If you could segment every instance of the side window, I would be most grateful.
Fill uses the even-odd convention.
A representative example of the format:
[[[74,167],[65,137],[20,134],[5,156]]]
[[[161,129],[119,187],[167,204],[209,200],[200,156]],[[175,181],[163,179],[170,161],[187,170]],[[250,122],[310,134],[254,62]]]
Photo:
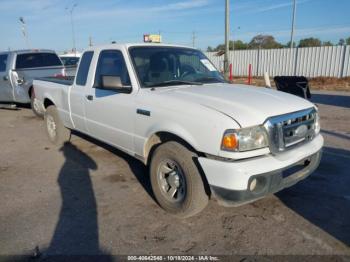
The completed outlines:
[[[7,61],[8,55],[0,55],[0,72],[5,72],[6,70]]]
[[[79,64],[78,72],[76,78],[76,84],[79,85],[83,86],[86,85],[87,78],[91,62],[93,56],[93,52],[91,51],[89,51],[84,53],[81,59],[80,66]]]
[[[101,80],[103,75],[112,76],[119,76],[123,85],[130,85],[130,80],[129,76],[123,56],[121,52],[117,50],[105,50],[100,53],[100,54],[97,66],[95,78],[95,82],[94,86],[97,88],[102,85],[101,84],[102,80]]]

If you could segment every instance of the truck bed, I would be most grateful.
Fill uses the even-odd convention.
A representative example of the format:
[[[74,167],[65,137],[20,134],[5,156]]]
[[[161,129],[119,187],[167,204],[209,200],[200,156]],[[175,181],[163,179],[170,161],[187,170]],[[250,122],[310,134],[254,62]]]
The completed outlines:
[[[59,84],[66,85],[68,86],[73,85],[75,76],[67,76],[65,77],[47,77],[35,78],[35,80],[45,81]]]

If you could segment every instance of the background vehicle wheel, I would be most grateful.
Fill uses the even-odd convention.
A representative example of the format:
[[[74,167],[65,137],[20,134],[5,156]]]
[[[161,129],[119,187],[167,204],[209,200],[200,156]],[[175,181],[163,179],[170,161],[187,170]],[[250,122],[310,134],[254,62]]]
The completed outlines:
[[[155,151],[151,160],[150,171],[151,184],[156,199],[160,206],[168,212],[183,218],[192,216],[198,213],[204,209],[208,202],[208,196],[205,191],[204,182],[193,159],[198,156],[179,143],[171,141],[160,145]]]
[[[71,131],[64,126],[60,118],[59,117],[58,112],[55,106],[51,105],[46,110],[44,117],[45,122],[46,126],[46,130],[49,140],[54,144],[59,146],[62,145],[70,140]]]
[[[30,105],[31,103],[31,108],[34,114],[39,117],[42,118],[44,117],[44,114],[41,112],[40,111],[37,99],[35,98],[35,94],[33,88],[31,91],[31,95],[30,97],[31,101]]]

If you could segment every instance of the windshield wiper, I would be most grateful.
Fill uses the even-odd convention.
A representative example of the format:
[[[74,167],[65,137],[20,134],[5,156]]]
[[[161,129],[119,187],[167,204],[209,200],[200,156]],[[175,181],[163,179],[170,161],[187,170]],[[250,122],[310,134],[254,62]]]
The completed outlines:
[[[157,87],[173,85],[202,85],[202,83],[198,82],[187,81],[181,80],[168,80],[170,81],[166,81],[149,85],[146,86],[149,87]]]
[[[224,83],[225,81],[226,80],[222,80],[215,77],[201,77],[203,78],[196,79],[196,82],[203,84],[204,83],[211,83],[215,82]]]

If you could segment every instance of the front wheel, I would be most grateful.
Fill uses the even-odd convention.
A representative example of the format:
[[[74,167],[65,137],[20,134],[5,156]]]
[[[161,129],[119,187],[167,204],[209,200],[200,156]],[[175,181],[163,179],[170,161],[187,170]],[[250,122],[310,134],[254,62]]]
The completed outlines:
[[[33,88],[31,91],[30,101],[31,100],[30,102],[31,108],[34,114],[39,117],[42,118],[44,117],[44,114],[40,111],[40,107],[38,102],[40,102],[36,99],[35,95],[34,90]]]
[[[197,155],[179,143],[171,141],[160,145],[155,151],[151,160],[150,171],[151,184],[156,199],[160,206],[168,212],[183,218],[192,216],[203,210],[206,206],[209,198],[205,191],[204,182],[197,167],[194,162],[194,159]]]
[[[64,126],[58,114],[58,112],[55,106],[51,104],[46,110],[44,117],[45,124],[46,128],[46,132],[49,139],[52,143],[58,146],[62,145],[70,140],[71,133],[69,129]]]

